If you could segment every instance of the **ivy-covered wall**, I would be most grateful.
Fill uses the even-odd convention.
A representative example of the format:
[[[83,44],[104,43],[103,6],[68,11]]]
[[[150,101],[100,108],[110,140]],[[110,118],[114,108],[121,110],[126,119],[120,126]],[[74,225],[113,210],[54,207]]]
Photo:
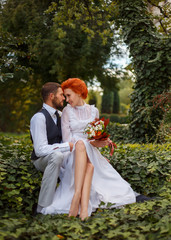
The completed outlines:
[[[137,0],[122,0],[118,1],[119,7],[119,13],[118,20],[122,27],[123,35],[125,42],[129,47],[133,68],[136,75],[136,81],[131,99],[131,112],[132,114],[130,128],[132,134],[132,138],[136,141],[145,142],[147,138],[150,142],[154,139],[161,120],[163,116],[163,112],[155,109],[149,113],[148,109],[152,104],[151,99],[155,96],[169,90],[171,82],[171,42],[169,36],[163,36],[162,34],[158,33],[148,12],[146,6],[145,1]]]

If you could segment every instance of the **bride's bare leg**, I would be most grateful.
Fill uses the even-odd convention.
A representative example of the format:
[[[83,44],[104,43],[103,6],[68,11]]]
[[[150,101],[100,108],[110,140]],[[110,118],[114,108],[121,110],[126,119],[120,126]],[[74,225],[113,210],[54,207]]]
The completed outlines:
[[[87,165],[87,166],[84,182],[82,191],[81,200],[81,209],[80,216],[81,220],[83,220],[88,217],[88,206],[90,195],[91,186],[94,169],[94,165],[93,167],[92,163],[88,162]]]
[[[77,142],[75,148],[75,192],[72,200],[70,209],[69,214],[69,216],[77,216],[79,210],[79,206],[81,198],[81,196],[84,180],[87,167],[87,158],[86,149],[84,144],[81,140]]]

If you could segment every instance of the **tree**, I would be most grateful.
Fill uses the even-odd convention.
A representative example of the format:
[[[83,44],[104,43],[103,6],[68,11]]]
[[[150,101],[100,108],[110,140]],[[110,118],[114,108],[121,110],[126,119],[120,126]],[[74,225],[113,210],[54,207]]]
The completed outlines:
[[[102,100],[101,112],[104,113],[108,113],[108,114],[112,113],[113,109],[113,92],[108,90],[109,89],[105,89],[103,93]]]
[[[43,82],[51,80],[62,80],[68,77],[73,76],[82,78],[87,81],[91,81],[95,77],[100,81],[103,88],[115,89],[118,80],[118,76],[113,74],[104,67],[111,53],[111,49],[117,49],[117,37],[120,33],[130,50],[130,54],[132,58],[132,64],[136,78],[134,89],[131,100],[132,123],[129,125],[132,132],[132,137],[136,140],[145,142],[147,136],[151,140],[155,135],[159,126],[160,120],[163,116],[162,111],[154,111],[150,117],[143,109],[151,104],[152,97],[168,90],[170,86],[170,57],[171,43],[166,31],[164,36],[156,30],[152,17],[147,10],[147,1],[139,0],[98,1],[78,0],[44,1],[41,7],[41,1],[27,1],[7,0],[3,8],[3,30],[6,30],[13,34],[18,32],[17,26],[22,28],[19,32],[19,37],[31,36],[32,40],[27,42],[27,46],[22,45],[23,51],[31,53],[29,61],[29,65],[40,78]],[[22,15],[26,16],[24,23],[26,27],[19,25]],[[152,3],[159,6],[158,1],[151,0]],[[11,9],[8,4],[11,4]]]
[[[94,105],[97,106],[97,99],[96,94],[93,90],[89,90],[88,95],[89,100],[88,100],[90,105]]]
[[[114,90],[113,93],[113,111],[111,112],[118,114],[120,109],[120,100],[118,90]]]
[[[40,85],[48,81],[61,81],[71,77],[79,77],[87,81],[91,81],[97,75],[105,85],[106,73],[104,67],[110,55],[110,50],[115,44],[113,44],[113,34],[107,22],[100,22],[106,16],[101,12],[99,14],[99,23],[97,23],[94,15],[93,23],[95,27],[94,31],[94,38],[89,37],[93,32],[89,32],[86,28],[84,22],[90,24],[92,20],[90,16],[85,20],[76,16],[81,14],[84,8],[88,10],[86,1],[81,8],[77,2],[77,9],[71,13],[69,8],[74,6],[75,2],[71,0],[69,5],[64,1],[52,1],[46,0],[42,1],[32,0],[6,0],[1,8],[0,18],[1,22],[0,28],[2,33],[0,41],[2,46],[0,51],[1,57],[1,81],[0,85],[1,91],[1,98],[0,105],[3,110],[3,114],[0,128],[4,131],[8,130],[13,131],[25,130],[25,126],[19,121],[15,110],[19,112],[23,108],[25,118],[25,122],[29,123],[28,115],[30,116],[35,112],[30,101],[30,107],[24,108],[20,104],[25,103],[26,99],[30,97],[29,92],[36,92],[39,97],[38,89],[40,89]],[[108,35],[104,40],[100,35],[102,31],[107,31]],[[37,101],[35,109],[40,108],[40,102],[36,97]],[[19,89],[23,94],[27,90],[28,95],[19,94]],[[12,123],[11,128],[7,126],[11,121]],[[7,102],[7,96],[11,98]],[[6,106],[4,109],[4,102]]]
[[[157,27],[158,31],[165,35],[169,35],[169,34],[171,30],[171,12],[170,10],[171,4],[170,0],[162,1],[150,0],[146,0],[146,1],[148,5],[148,9],[152,16],[153,20],[153,21]]]
[[[137,141],[145,142],[147,137],[149,141],[154,140],[163,115],[162,111],[158,110],[152,111],[150,116],[148,115],[148,111],[144,111],[145,107],[148,110],[147,106],[151,106],[151,101],[154,96],[160,94],[164,91],[168,91],[170,86],[171,80],[170,76],[171,74],[170,62],[171,44],[169,37],[165,36],[159,35],[143,1],[131,1],[125,0],[119,2],[119,16],[123,31],[122,32],[125,42],[129,47],[132,60],[133,69],[136,76],[136,80],[131,98],[131,106],[132,120],[130,127],[133,139]]]
[[[109,22],[104,19],[108,13],[99,7],[103,7],[103,1],[90,3],[86,1],[67,1],[63,0],[59,1],[44,1],[41,5],[41,1],[31,0],[22,1],[12,0],[7,0],[2,9],[2,27],[9,33],[18,37],[19,38],[28,39],[27,44],[21,44],[20,46],[27,57],[27,50],[29,53],[29,58],[27,63],[34,73],[38,75],[42,80],[42,82],[58,80],[58,81],[62,81],[71,76],[79,77],[87,81],[91,81],[95,76],[104,85],[109,82],[107,81],[108,75],[104,67],[110,56],[112,47],[116,54],[120,54],[115,41],[118,37],[114,35],[113,29],[111,29]],[[25,67],[24,60],[26,59],[22,59]],[[90,29],[91,25],[94,29]],[[99,11],[97,16],[97,10]]]

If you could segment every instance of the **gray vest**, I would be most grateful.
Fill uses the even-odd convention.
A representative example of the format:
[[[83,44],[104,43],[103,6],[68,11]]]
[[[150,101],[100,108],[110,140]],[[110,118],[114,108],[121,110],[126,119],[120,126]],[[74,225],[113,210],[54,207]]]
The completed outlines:
[[[62,140],[61,125],[58,127],[54,122],[48,111],[46,109],[42,109],[38,112],[42,112],[44,115],[46,119],[46,128],[47,134],[48,144],[60,143]],[[34,148],[31,155],[31,159],[34,160],[38,159],[38,158],[35,153]],[[32,137],[31,135],[31,139],[33,143]]]

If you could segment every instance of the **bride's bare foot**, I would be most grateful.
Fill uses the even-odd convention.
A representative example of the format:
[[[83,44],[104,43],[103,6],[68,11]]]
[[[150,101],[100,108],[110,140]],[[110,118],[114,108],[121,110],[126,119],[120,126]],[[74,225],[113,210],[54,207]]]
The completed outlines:
[[[78,214],[80,201],[80,194],[74,194],[71,204],[70,210],[69,213],[69,217],[74,216],[75,218]]]
[[[88,218],[88,211],[87,210],[83,210],[83,212],[81,209],[80,217],[82,221]]]

